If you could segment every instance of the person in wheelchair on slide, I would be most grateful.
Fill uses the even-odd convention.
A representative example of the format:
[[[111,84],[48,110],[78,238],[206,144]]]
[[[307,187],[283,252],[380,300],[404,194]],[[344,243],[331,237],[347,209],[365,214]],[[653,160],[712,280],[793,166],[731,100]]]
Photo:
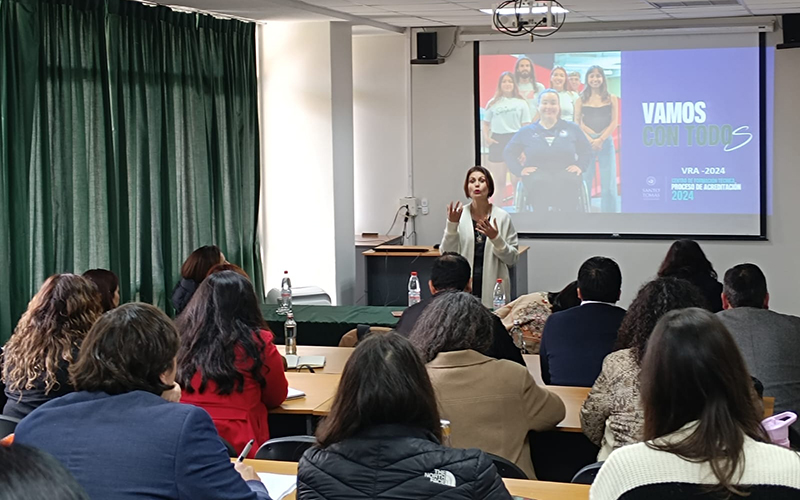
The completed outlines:
[[[581,174],[588,168],[592,157],[592,148],[585,135],[575,123],[565,121],[560,118],[560,101],[558,93],[552,89],[548,89],[540,94],[538,103],[539,121],[520,129],[512,138],[504,150],[505,163],[513,174],[522,179],[517,191],[524,189],[524,193],[517,193],[517,211],[561,211],[565,212],[588,211],[588,198]]]

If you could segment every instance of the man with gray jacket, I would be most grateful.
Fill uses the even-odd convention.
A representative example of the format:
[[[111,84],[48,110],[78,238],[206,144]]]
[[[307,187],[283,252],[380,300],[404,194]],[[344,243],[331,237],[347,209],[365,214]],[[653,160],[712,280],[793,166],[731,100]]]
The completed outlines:
[[[745,263],[733,267],[725,273],[722,297],[723,310],[716,314],[729,330],[739,347],[750,371],[750,375],[760,380],[764,386],[764,395],[775,397],[775,413],[789,410],[800,414],[800,363],[797,356],[800,351],[800,318],[775,312],[768,309],[769,301],[765,276],[756,264]],[[794,428],[800,431],[800,425],[794,424]]]

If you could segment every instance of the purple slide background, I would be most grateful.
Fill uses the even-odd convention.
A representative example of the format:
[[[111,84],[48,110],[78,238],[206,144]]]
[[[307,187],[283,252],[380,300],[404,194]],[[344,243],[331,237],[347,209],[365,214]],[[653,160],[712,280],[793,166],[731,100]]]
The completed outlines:
[[[736,48],[622,52],[621,100],[622,104],[622,142],[620,162],[622,213],[633,213],[759,214],[759,48]],[[642,134],[645,121],[642,102],[688,102],[705,101],[707,118],[704,125],[731,125],[733,129],[746,125],[753,138],[747,145],[734,151],[725,152],[722,144],[714,146],[689,146],[685,125],[679,124],[679,146],[644,146]],[[671,179],[682,178],[734,178],[742,187],[742,191],[694,191],[694,200],[672,201]],[[724,167],[725,175],[705,175],[703,167]],[[700,174],[682,174],[681,167],[700,167]],[[734,137],[733,144],[744,142],[742,138]]]

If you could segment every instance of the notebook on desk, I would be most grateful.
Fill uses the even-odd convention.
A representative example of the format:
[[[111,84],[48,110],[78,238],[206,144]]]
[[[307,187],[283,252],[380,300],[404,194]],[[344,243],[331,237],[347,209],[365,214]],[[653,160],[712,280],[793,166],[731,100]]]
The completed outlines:
[[[271,497],[275,500],[281,500],[288,496],[297,489],[297,475],[290,475],[270,473],[263,473],[259,472],[258,475],[261,481],[267,489]]]
[[[322,368],[325,366],[326,361],[325,356],[308,356],[286,355],[285,357],[288,369],[295,369],[299,367]]]

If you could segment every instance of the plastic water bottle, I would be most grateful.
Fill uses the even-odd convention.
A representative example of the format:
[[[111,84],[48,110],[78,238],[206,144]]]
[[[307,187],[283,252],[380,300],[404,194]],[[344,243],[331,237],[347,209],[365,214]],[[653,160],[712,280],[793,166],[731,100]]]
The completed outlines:
[[[416,272],[412,272],[408,284],[408,305],[409,307],[420,302],[421,302],[421,293],[419,279]]]
[[[285,341],[285,355],[296,355],[297,351],[297,324],[293,317],[293,313],[290,309],[287,313],[287,318],[284,325]]]
[[[498,278],[494,287],[493,296],[493,310],[497,311],[501,308],[506,305],[506,299],[504,290],[502,282],[502,279]]]
[[[513,341],[516,347],[520,349],[524,353],[526,352],[526,348],[522,329],[521,324],[519,319],[515,319],[513,322],[513,326],[511,332]]]
[[[284,274],[281,285],[281,293],[280,304],[278,312],[282,314],[286,314],[292,310],[292,298],[291,281],[288,274],[288,271],[284,271]]]

